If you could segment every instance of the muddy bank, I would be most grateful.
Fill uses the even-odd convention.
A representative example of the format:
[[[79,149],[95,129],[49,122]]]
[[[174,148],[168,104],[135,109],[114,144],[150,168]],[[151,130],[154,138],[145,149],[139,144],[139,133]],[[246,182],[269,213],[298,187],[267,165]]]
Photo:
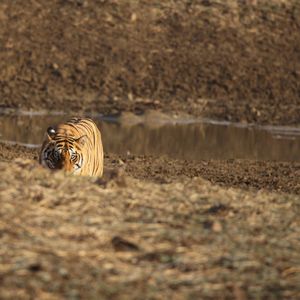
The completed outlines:
[[[127,176],[122,180],[112,179],[104,185],[87,178],[67,177],[58,172],[53,174],[43,169],[30,160],[20,159],[13,162],[0,162],[0,208],[1,220],[0,224],[1,280],[0,291],[2,299],[122,299],[294,299],[300,298],[299,279],[299,211],[299,196],[279,195],[262,192],[255,193],[232,189],[228,190],[214,186],[202,179],[186,179],[166,184],[137,180]]]
[[[244,189],[256,189],[254,190],[264,189],[272,191],[292,193],[300,194],[300,163],[272,162],[245,160],[210,160],[197,162],[193,161],[179,160],[174,160],[166,158],[142,157],[123,158],[127,162],[126,167],[127,173],[136,178],[144,180],[148,180],[160,183],[171,182],[180,179],[199,177],[205,178],[212,183],[227,187],[236,187]],[[111,157],[109,156],[108,162]]]
[[[85,111],[116,114],[121,111],[131,111],[140,113],[151,108],[173,113],[184,112],[195,115],[235,121],[275,124],[299,124],[300,116],[300,8],[299,1],[239,1],[235,0],[221,1],[99,1],[95,0],[85,1],[19,1],[2,0],[0,6],[0,107]]]
[[[191,179],[195,177],[200,177],[210,181],[212,183],[225,187],[236,187],[244,189],[250,189],[258,190],[263,189],[271,191],[300,194],[300,163],[284,162],[273,162],[246,160],[209,160],[197,161],[177,160],[164,157],[139,156],[127,155],[117,155],[109,153],[105,155],[105,165],[108,171],[119,169],[124,170],[126,175],[139,180],[152,182],[160,184],[174,182],[180,180]],[[0,161],[4,161],[9,162],[17,158],[37,160],[38,150],[33,149],[29,149],[25,147],[0,143]]]

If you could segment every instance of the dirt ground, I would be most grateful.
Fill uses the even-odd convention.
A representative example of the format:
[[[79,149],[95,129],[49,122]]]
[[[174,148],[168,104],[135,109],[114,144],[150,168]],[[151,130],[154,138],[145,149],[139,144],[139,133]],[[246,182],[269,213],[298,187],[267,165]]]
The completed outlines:
[[[0,107],[83,111],[94,111],[115,114],[124,111],[142,112],[150,108],[175,113],[183,111],[195,115],[235,121],[276,124],[299,124],[300,116],[300,5],[298,0],[244,1],[231,0],[223,1],[195,1],[185,0],[175,1],[87,0],[21,1],[2,0],[0,4]]]
[[[147,181],[160,184],[175,182],[181,180],[191,179],[195,177],[201,177],[213,183],[225,187],[237,187],[245,190],[265,190],[277,192],[282,192],[300,195],[300,163],[263,161],[247,160],[209,160],[197,161],[177,160],[166,157],[138,156],[130,155],[125,155],[121,156],[110,153],[106,153],[105,158],[105,166],[109,171],[112,169],[122,169],[128,176],[143,181]],[[38,154],[38,150],[15,145],[0,144],[0,161],[10,162],[17,158],[37,160]]]
[[[0,299],[237,299],[300,299],[300,200],[300,163],[245,160],[209,160],[197,161],[177,160],[164,157],[105,154],[105,173],[102,179],[74,177],[42,169],[37,163],[37,150],[0,143]],[[246,1],[229,0],[225,1],[69,0],[40,1],[2,0],[0,4],[0,109],[63,110],[77,113],[90,112],[113,114],[129,111],[139,114],[152,109],[170,114],[182,114],[241,122],[300,126],[300,5],[298,0]]]

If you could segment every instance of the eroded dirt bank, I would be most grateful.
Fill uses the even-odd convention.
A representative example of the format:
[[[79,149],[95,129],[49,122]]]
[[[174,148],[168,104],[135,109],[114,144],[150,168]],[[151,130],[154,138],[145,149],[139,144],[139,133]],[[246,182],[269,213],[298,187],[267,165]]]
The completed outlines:
[[[140,112],[150,108],[171,112],[186,112],[191,114],[236,121],[275,124],[300,124],[300,6],[298,0],[246,1],[229,0],[225,1],[104,1],[92,0],[18,1],[1,0],[0,7],[0,107],[87,111],[96,111],[100,113],[117,113],[125,110]]]
[[[200,178],[176,181],[168,184],[158,184],[134,179],[130,176],[119,175],[113,179],[99,182],[87,178],[67,177],[58,172],[52,173],[43,169],[31,160],[19,159],[12,162],[0,162],[0,184],[1,278],[0,291],[2,299],[146,299],[296,299],[300,298],[299,279],[299,219],[300,209],[298,196],[273,194],[264,192],[247,192],[240,190],[219,188]]]

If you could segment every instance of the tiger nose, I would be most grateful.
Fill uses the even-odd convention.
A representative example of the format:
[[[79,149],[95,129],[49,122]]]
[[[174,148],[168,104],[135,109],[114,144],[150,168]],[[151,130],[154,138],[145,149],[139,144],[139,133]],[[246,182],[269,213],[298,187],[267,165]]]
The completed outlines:
[[[69,152],[67,147],[65,147],[62,149],[62,153],[66,154],[65,155]]]

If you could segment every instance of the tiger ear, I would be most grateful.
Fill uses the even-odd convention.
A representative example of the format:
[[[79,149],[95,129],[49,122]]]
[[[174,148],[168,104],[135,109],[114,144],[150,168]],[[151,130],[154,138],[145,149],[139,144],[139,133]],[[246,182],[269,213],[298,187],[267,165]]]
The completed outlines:
[[[82,136],[77,139],[76,138],[76,142],[83,146],[86,142],[87,141],[87,137],[88,136],[84,135]]]
[[[47,137],[48,141],[51,141],[54,137],[56,133],[55,129],[52,127],[48,127],[47,130],[46,135],[46,139]]]

